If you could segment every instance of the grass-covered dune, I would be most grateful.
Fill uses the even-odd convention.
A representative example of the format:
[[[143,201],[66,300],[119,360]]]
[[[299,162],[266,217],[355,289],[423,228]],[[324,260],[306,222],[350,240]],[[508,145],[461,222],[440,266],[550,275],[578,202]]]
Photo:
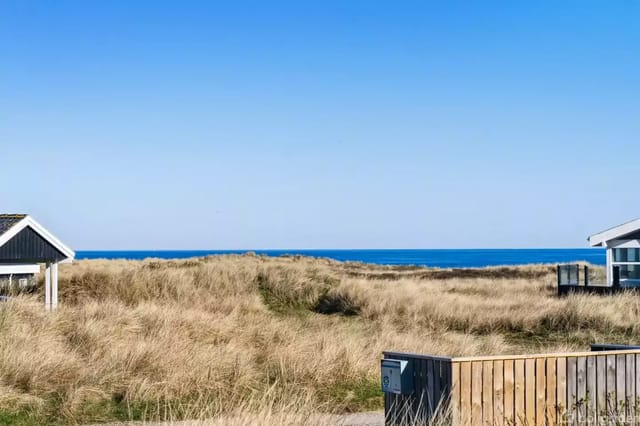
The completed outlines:
[[[447,355],[498,354],[583,349],[591,342],[640,343],[640,297],[635,295],[555,297],[555,267],[545,265],[456,271],[406,267],[386,267],[298,257],[270,258],[247,255],[171,261],[82,261],[60,267],[61,308],[53,313],[44,312],[41,296],[22,296],[0,306],[0,424],[72,424],[119,420],[224,419],[223,423],[299,424],[314,421],[313,413],[349,412],[381,409],[378,363],[383,349]]]

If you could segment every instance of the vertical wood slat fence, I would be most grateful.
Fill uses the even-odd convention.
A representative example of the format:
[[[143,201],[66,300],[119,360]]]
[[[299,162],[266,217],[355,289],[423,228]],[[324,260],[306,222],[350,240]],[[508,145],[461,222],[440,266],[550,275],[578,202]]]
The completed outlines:
[[[385,412],[388,424],[410,423],[414,418],[421,422],[438,415],[449,417],[453,425],[508,425],[603,424],[618,419],[619,424],[640,424],[640,350],[635,350],[486,357],[446,358],[388,352],[384,353],[385,358],[402,359],[412,362],[414,371],[414,393],[407,395],[385,394]]]

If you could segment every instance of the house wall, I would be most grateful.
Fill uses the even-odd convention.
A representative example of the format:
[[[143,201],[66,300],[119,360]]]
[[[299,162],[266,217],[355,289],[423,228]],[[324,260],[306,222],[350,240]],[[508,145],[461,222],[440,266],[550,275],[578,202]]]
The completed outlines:
[[[607,280],[609,286],[614,284],[613,271],[614,265],[620,266],[620,274],[621,284],[624,280],[629,286],[629,282],[637,282],[637,271],[640,266],[640,260],[637,256],[629,257],[629,259],[616,260],[616,257],[614,251],[618,249],[640,249],[640,240],[636,239],[616,239],[605,242],[605,246],[607,250]],[[628,274],[634,271],[634,276],[625,281],[625,274]]]
[[[5,262],[20,263],[18,262],[32,263],[46,260],[52,262],[60,262],[67,257],[30,227],[26,227],[6,243],[0,247],[0,259]]]
[[[4,295],[35,291],[37,281],[35,274],[12,274],[10,275],[0,275],[0,294]]]
[[[34,290],[37,284],[37,275],[40,271],[40,264],[0,264],[0,294],[4,295],[11,294],[15,294],[23,292],[30,292]],[[22,286],[20,281],[26,279],[26,283],[22,281]]]

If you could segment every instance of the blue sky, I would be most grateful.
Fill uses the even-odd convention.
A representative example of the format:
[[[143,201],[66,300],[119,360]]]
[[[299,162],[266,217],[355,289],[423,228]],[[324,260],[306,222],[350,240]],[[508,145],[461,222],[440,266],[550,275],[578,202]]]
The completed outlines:
[[[0,5],[0,211],[29,213],[76,249],[390,248],[537,247],[585,247],[588,234],[640,216],[636,176],[640,169],[640,3],[629,1],[404,2],[346,1],[300,2],[126,1],[4,1]]]

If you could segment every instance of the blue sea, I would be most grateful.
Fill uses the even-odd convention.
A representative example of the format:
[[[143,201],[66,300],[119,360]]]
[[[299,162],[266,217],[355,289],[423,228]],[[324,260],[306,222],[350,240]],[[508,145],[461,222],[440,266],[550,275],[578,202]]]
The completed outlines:
[[[235,250],[161,251],[79,251],[75,254],[77,259],[143,259],[147,258],[180,259],[212,255],[235,254],[241,254],[249,252],[270,256],[299,255],[328,258],[340,261],[351,261],[389,265],[415,265],[446,268],[460,268],[548,263],[554,264],[581,261],[586,261],[592,264],[601,265],[606,264],[605,249],[579,248],[577,249],[390,249],[308,250]]]

